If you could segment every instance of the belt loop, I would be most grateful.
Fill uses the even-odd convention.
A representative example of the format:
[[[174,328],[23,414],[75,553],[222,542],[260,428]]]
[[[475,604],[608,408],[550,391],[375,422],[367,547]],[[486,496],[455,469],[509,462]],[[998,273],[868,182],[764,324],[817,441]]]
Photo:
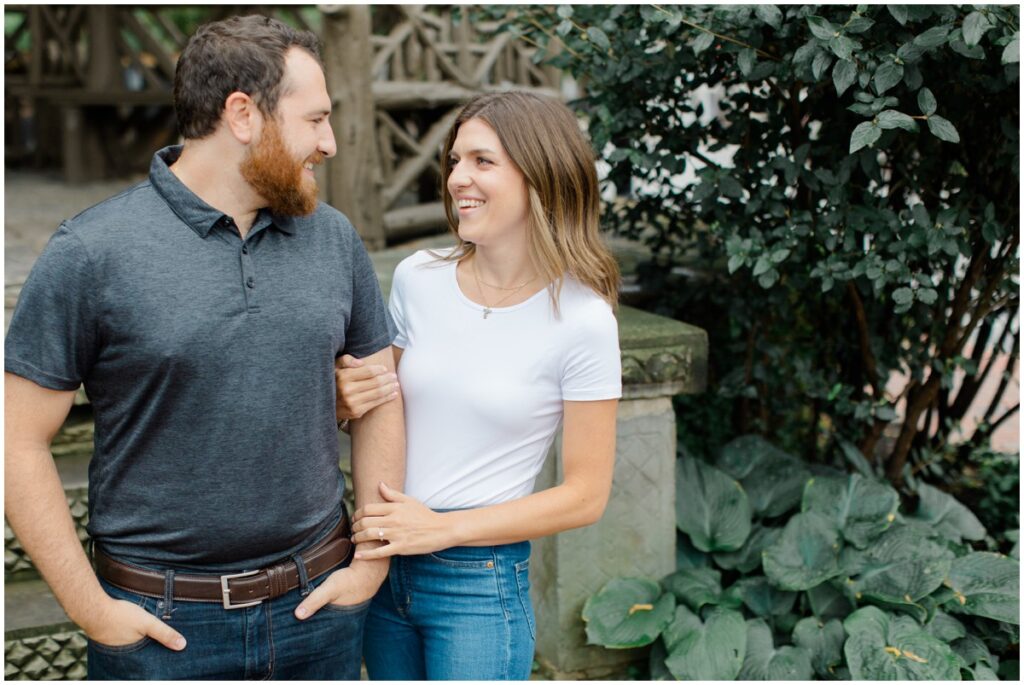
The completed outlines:
[[[296,566],[298,572],[300,587],[300,595],[304,597],[308,595],[311,591],[309,587],[309,583],[306,565],[304,561],[299,553],[294,553],[291,557]]]
[[[162,617],[163,620],[170,620],[172,617],[174,589],[174,569],[165,569],[164,596],[163,600],[164,610]]]

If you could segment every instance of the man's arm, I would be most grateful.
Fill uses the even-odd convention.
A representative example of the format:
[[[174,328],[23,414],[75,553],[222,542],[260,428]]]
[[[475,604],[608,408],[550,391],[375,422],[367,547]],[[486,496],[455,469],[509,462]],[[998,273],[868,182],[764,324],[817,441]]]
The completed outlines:
[[[186,642],[181,635],[153,616],[131,603],[112,599],[101,587],[81,546],[50,449],[50,443],[68,415],[73,402],[74,392],[49,390],[15,374],[5,373],[5,513],[14,532],[72,621],[80,625],[90,638],[105,645],[115,646],[133,643],[147,635],[171,649],[182,650]]]
[[[394,400],[379,405],[351,423],[352,457],[352,482],[357,510],[369,503],[384,501],[377,486],[382,482],[394,487],[404,488],[405,458],[404,405],[400,396]],[[389,559],[353,561],[349,567],[336,571],[301,603],[295,612],[298,619],[307,618],[328,602],[344,605],[353,605],[372,598],[387,575]],[[391,346],[365,358],[366,365],[380,365],[394,373],[396,365]],[[380,541],[368,541],[357,545],[358,551],[367,551],[381,545]]]

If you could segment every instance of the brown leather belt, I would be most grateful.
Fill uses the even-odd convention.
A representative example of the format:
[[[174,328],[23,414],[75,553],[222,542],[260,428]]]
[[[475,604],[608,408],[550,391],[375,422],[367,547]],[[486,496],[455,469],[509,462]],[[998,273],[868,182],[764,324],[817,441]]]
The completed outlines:
[[[295,562],[290,558],[272,566],[259,570],[223,575],[173,574],[173,597],[178,600],[204,602],[221,602],[225,609],[245,608],[285,594],[300,585],[300,574]],[[114,560],[97,548],[94,552],[95,567],[98,575],[110,583],[122,589],[146,596],[160,598],[164,597],[165,573],[146,569]],[[352,550],[347,516],[343,515],[337,526],[321,541],[299,554],[305,565],[307,579],[311,580],[325,573],[346,559]]]

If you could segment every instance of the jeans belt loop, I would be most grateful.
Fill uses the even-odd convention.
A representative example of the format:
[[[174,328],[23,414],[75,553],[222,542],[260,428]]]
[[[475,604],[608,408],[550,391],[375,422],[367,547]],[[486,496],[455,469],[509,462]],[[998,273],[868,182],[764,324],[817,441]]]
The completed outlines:
[[[173,603],[174,573],[174,569],[167,569],[165,572],[165,583],[163,604],[164,608],[162,619],[166,621],[172,618]]]
[[[308,575],[306,565],[299,552],[290,556],[297,569],[299,578],[300,588],[300,595],[303,597],[307,596],[311,591],[309,584]]]

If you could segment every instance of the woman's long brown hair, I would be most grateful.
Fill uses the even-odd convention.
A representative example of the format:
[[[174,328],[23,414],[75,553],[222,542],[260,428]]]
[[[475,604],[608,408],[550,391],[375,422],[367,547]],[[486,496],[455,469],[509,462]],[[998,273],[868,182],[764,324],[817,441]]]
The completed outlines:
[[[448,159],[461,125],[471,119],[480,119],[496,133],[506,153],[526,179],[529,201],[528,238],[533,265],[545,281],[552,284],[551,297],[556,313],[563,275],[568,274],[592,289],[615,308],[617,304],[620,277],[617,263],[599,236],[600,201],[594,154],[571,110],[555,99],[529,93],[513,91],[476,96],[463,108],[450,130],[441,153],[442,198],[449,226],[457,241],[457,247],[445,260],[461,261],[473,255],[476,246],[461,239],[458,234],[457,208],[446,186],[450,170]]]

